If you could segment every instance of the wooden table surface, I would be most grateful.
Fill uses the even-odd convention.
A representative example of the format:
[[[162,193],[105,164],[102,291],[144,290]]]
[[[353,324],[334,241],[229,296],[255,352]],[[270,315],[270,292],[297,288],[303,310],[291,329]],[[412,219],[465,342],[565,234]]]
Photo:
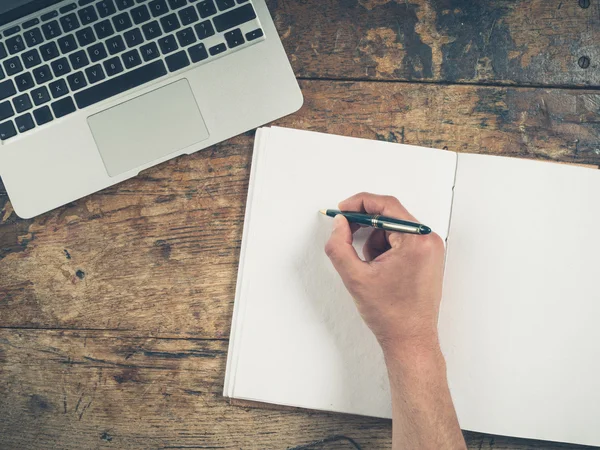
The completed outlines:
[[[193,155],[179,158],[145,172],[140,176],[32,220],[18,219],[0,182],[0,447],[8,449],[82,448],[375,449],[390,447],[391,421],[297,410],[276,410],[233,405],[221,396],[254,133],[248,133]],[[600,162],[600,2],[596,0],[435,0],[269,0],[269,6],[305,96],[305,105],[298,113],[275,122],[279,125],[467,152],[505,155],[598,166]],[[471,449],[562,449],[578,447],[465,432]]]

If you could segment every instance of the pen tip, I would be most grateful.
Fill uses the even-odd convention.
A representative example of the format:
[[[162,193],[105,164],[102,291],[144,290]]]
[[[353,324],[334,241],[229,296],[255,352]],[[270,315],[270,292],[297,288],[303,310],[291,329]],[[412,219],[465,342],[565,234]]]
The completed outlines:
[[[420,234],[425,235],[430,234],[432,232],[431,228],[428,227],[424,225],[421,225],[420,228]]]
[[[322,209],[318,211],[320,212],[320,213],[324,215],[326,215],[327,211],[324,209]]]

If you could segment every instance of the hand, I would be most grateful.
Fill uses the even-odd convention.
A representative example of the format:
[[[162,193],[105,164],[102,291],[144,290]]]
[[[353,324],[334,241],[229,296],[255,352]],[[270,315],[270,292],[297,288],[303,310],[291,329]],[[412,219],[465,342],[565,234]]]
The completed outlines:
[[[326,252],[355,301],[361,315],[378,340],[385,353],[399,348],[430,348],[439,351],[437,324],[441,296],[444,256],[444,243],[437,234],[419,235],[392,233],[374,228],[363,248],[366,261],[361,260],[352,245],[353,233],[360,227],[355,224],[350,225],[344,216],[339,215],[334,218],[333,232],[325,248]],[[402,205],[396,198],[365,193],[360,193],[338,204],[340,210],[376,214],[410,221],[418,222]]]

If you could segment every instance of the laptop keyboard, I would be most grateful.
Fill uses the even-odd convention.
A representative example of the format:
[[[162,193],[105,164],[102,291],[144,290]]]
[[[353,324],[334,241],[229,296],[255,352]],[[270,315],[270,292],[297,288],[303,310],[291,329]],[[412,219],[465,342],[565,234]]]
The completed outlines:
[[[79,0],[4,30],[0,44],[0,140],[6,140],[102,101],[178,71],[206,63],[264,39],[264,34],[250,0]]]

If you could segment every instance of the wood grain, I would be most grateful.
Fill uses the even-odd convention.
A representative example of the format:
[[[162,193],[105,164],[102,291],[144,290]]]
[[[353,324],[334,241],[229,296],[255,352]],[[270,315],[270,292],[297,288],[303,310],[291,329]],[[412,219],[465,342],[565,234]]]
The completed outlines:
[[[390,448],[391,421],[346,415],[232,406],[221,395],[227,347],[225,340],[161,339],[137,336],[130,332],[11,330],[0,330],[0,449],[35,448],[87,449],[98,448],[157,449],[176,448],[263,449],[354,449],[353,440],[362,449]],[[475,433],[465,433],[470,449],[577,449],[581,447],[486,436]],[[326,441],[321,444],[308,445],[316,441]]]
[[[593,0],[588,8],[581,8],[577,0],[497,0],[483,1],[461,0],[371,0],[307,1],[269,0],[268,4],[297,76],[308,78],[391,80],[467,83],[488,83],[561,86],[600,86],[600,76],[600,2]],[[584,55],[591,61],[586,69],[580,68],[578,61]]]
[[[27,222],[16,217],[6,196],[0,196],[0,327],[136,330],[150,336],[228,338],[253,141],[251,132],[204,151],[163,164],[131,180]],[[600,95],[590,91],[378,83],[302,81],[306,102],[299,113],[279,121],[278,125],[462,151],[514,156],[583,164],[600,164],[600,122],[596,119],[600,106]]]

